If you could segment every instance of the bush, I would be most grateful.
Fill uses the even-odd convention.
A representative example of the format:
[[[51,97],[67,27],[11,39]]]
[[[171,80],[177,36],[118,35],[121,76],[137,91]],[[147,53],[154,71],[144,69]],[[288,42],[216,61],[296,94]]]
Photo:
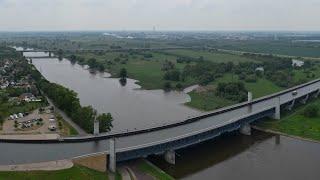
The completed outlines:
[[[248,75],[247,77],[246,75],[245,81],[251,83],[257,82],[257,77],[254,75]]]
[[[165,82],[163,86],[164,86],[164,90],[166,91],[170,91],[172,87],[170,82]]]
[[[317,117],[318,115],[319,108],[315,105],[309,105],[311,106],[307,106],[304,110],[303,115],[306,117],[312,118],[313,117]]]
[[[176,86],[177,89],[181,90],[183,88],[181,84],[179,83],[177,83]]]
[[[170,70],[172,71],[167,71],[164,75],[164,79],[166,80],[179,81],[180,79],[180,72],[177,70]]]
[[[58,122],[59,129],[62,129],[62,125],[63,126],[61,121]]]

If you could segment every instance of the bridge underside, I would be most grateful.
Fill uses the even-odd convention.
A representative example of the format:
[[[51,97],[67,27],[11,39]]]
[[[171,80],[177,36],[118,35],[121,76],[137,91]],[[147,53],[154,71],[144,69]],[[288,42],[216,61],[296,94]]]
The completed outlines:
[[[117,161],[119,162],[137,158],[142,157],[146,157],[150,155],[158,154],[162,154],[167,151],[176,150],[183,148],[202,142],[212,139],[221,135],[222,134],[238,130],[245,124],[249,124],[255,121],[260,120],[267,117],[271,117],[275,114],[276,108],[271,108],[271,109],[263,111],[257,114],[252,115],[239,120],[229,124],[225,126],[214,129],[195,135],[180,139],[165,143],[149,147],[143,148],[136,150],[131,150],[124,152],[117,152]],[[281,105],[281,110],[285,110],[288,106],[292,105],[292,102],[295,102],[304,104],[306,100],[310,97],[316,97],[320,94],[318,90],[317,91],[313,91],[303,96],[295,98],[293,100]]]
[[[264,111],[260,113],[242,119],[233,123],[231,123],[225,126],[208,131],[192,136],[177,140],[172,141],[167,143],[159,144],[154,146],[143,148],[137,150],[133,150],[124,152],[118,152],[117,155],[117,162],[125,161],[128,160],[142,157],[146,157],[150,155],[158,154],[162,154],[167,151],[171,150],[175,150],[183,148],[202,142],[209,140],[210,140],[221,135],[222,134],[238,130],[243,124],[251,123],[260,119],[261,119],[272,116],[275,112],[275,111],[274,107],[272,109]]]

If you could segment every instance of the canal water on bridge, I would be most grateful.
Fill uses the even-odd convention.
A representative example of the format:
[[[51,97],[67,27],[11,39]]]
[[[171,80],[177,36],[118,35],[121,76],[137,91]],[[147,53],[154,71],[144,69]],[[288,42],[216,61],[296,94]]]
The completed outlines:
[[[162,90],[136,90],[140,88],[140,86],[136,84],[136,80],[128,79],[126,86],[121,86],[118,79],[113,78],[109,78],[110,74],[106,73],[90,73],[85,66],[81,66],[77,64],[73,64],[69,61],[65,59],[59,60],[56,58],[45,58],[47,59],[36,58],[31,61],[47,80],[60,84],[73,90],[78,93],[79,98],[82,105],[91,105],[101,113],[110,112],[115,119],[113,123],[114,127],[111,131],[118,132],[134,131],[138,129],[143,129],[182,121],[193,116],[197,116],[202,113],[182,105],[190,100],[190,96],[185,93],[187,92],[176,92],[178,91],[165,92]],[[39,54],[29,52],[27,56],[36,56]],[[190,90],[190,87],[185,91]]]
[[[178,151],[176,155],[176,165],[173,166],[163,161],[163,158],[158,156],[149,158],[152,162],[169,174],[178,179],[193,180],[210,180],[214,179],[221,180],[241,179],[256,180],[271,180],[269,179],[282,180],[286,179],[295,180],[314,180],[319,179],[320,175],[319,167],[320,157],[320,143],[315,143],[261,132],[253,131],[253,136],[246,136],[236,133],[222,136],[217,139],[193,147]]]

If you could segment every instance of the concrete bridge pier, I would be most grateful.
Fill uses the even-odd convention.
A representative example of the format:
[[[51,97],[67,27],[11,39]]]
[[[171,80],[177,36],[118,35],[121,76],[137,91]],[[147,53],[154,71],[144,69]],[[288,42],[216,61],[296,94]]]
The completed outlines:
[[[243,125],[240,127],[240,133],[246,135],[250,136],[251,134],[251,127],[249,123],[247,123]]]
[[[280,101],[280,97],[278,97],[275,101],[275,105],[274,109],[275,107],[275,112],[271,118],[273,119],[280,120],[281,116],[281,110]]]
[[[94,121],[94,135],[99,135],[99,122],[96,118]]]
[[[253,98],[252,92],[248,92],[248,103],[252,102]],[[251,113],[252,111],[252,106],[250,103],[248,106],[248,113]]]
[[[175,151],[173,150],[169,150],[164,153],[164,157],[165,161],[169,163],[170,164],[175,165]]]
[[[109,154],[107,163],[108,165],[107,169],[112,172],[115,173],[116,173],[116,142],[115,138],[111,138],[110,140],[109,138]]]
[[[306,103],[309,97],[309,94],[307,94],[305,98],[304,98],[299,101],[303,104],[307,104]]]

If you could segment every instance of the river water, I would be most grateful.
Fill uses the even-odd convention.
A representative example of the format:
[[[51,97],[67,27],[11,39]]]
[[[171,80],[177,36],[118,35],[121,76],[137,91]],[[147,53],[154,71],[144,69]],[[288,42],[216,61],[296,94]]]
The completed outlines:
[[[170,165],[163,161],[163,157],[151,157],[150,160],[163,170],[177,179],[192,180],[232,180],[237,179],[260,180],[318,180],[320,176],[319,166],[320,162],[320,143],[316,143],[299,140],[282,136],[278,136],[267,133],[254,131],[251,136],[247,136],[236,133],[222,136],[215,140],[209,141],[205,143],[181,150],[176,152],[176,165]]]
[[[113,132],[125,131],[133,131],[139,129],[143,129],[182,121],[193,116],[201,114],[200,112],[182,105],[190,100],[190,96],[183,92],[173,91],[169,92],[165,92],[162,90],[139,90],[140,86],[136,84],[136,80],[128,79],[126,85],[122,86],[117,78],[109,78],[110,74],[106,73],[90,73],[85,66],[83,67],[77,64],[73,64],[69,61],[65,59],[59,60],[55,58],[47,59],[36,58],[31,61],[42,74],[48,80],[62,85],[77,92],[80,99],[80,103],[85,106],[92,105],[99,113],[110,112],[114,118],[113,126],[114,124]],[[33,56],[34,53],[28,53],[28,55]],[[192,89],[193,88],[188,88],[186,91]],[[38,56],[43,56],[42,54]]]
[[[196,146],[177,151],[176,159],[177,157],[176,165],[172,166],[164,162],[162,157],[158,156],[151,157],[150,160],[162,169],[177,179],[196,180],[207,180],[216,179],[220,180],[239,179],[251,179],[258,180],[271,179],[282,180],[286,179],[295,180],[317,180],[320,176],[319,166],[320,162],[320,144],[301,140],[254,131],[252,136],[246,136],[235,133],[222,136],[214,140],[203,143]],[[61,61],[53,58],[51,59],[33,59],[33,63],[42,74],[50,81],[61,84],[77,92],[82,105],[91,105],[100,112],[111,112],[115,119],[114,124],[114,131],[124,131],[145,128],[180,121],[186,118],[199,115],[199,112],[182,105],[184,103],[190,101],[190,97],[184,92],[174,92],[166,93],[161,90],[148,91],[144,90],[138,90],[139,86],[135,84],[136,80],[128,79],[127,85],[123,87],[119,83],[118,79],[108,78],[110,74],[104,73],[92,74],[86,68],[76,64],[71,64],[68,60],[64,59]],[[79,153],[88,149],[104,149],[97,145],[88,145],[86,144],[79,144]],[[63,153],[62,157],[66,154],[65,147],[59,147]],[[53,145],[45,151],[53,150],[56,145]],[[39,57],[45,54],[38,54]]]

